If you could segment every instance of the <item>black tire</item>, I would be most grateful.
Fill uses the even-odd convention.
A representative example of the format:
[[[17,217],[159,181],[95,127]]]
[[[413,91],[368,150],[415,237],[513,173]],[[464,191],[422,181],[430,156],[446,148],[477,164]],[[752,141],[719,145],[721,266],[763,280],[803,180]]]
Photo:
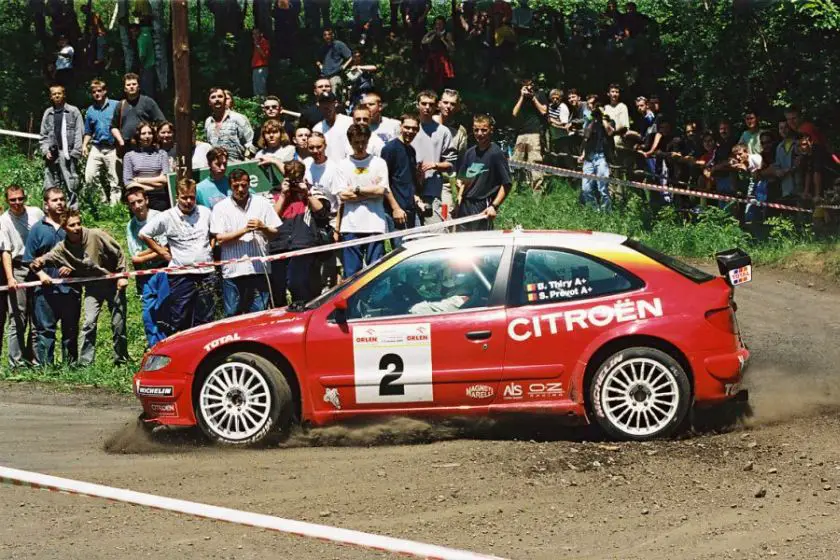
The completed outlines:
[[[613,439],[629,441],[644,441],[669,436],[683,423],[691,405],[691,387],[689,379],[682,367],[672,356],[660,350],[646,347],[632,347],[617,352],[602,362],[591,380],[588,391],[589,407],[597,423],[604,432]]]
[[[261,356],[246,352],[237,352],[215,362],[207,369],[195,391],[194,410],[198,425],[206,437],[218,444],[235,447],[264,446],[275,442],[287,435],[294,413],[294,406],[292,392],[282,372],[269,361]],[[253,386],[260,396],[264,395],[267,403],[258,402],[256,397],[250,402],[247,397],[241,407],[245,407],[251,402],[250,411],[263,417],[247,430],[241,430],[239,434],[226,431],[213,416],[219,412],[218,407],[223,406],[232,410],[237,409],[236,405],[229,407],[225,404],[216,404],[210,400],[215,398],[209,388],[205,391],[209,383],[218,378],[213,373],[237,367],[253,379]],[[241,419],[232,421],[245,423],[244,414],[232,412]],[[238,390],[237,396],[242,397],[240,389],[233,385],[227,394]]]

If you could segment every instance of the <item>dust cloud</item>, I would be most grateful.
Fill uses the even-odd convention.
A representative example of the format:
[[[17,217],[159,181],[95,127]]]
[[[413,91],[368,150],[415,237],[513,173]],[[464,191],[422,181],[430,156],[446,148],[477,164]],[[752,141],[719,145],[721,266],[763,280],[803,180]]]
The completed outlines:
[[[418,419],[402,417],[393,417],[362,423],[342,424],[304,429],[296,428],[284,442],[280,444],[280,448],[315,447],[353,447],[422,444],[461,438],[468,422],[457,422],[435,423]]]
[[[745,387],[750,390],[749,399],[752,415],[744,420],[745,426],[768,425],[777,424],[792,419],[813,416],[831,412],[840,411],[840,376],[806,369],[792,371],[774,367],[764,367],[749,370],[745,377]]]
[[[136,454],[175,453],[187,451],[201,447],[205,442],[191,430],[170,431],[166,430],[153,434],[139,419],[127,424],[104,442],[103,449],[106,453],[115,454]]]

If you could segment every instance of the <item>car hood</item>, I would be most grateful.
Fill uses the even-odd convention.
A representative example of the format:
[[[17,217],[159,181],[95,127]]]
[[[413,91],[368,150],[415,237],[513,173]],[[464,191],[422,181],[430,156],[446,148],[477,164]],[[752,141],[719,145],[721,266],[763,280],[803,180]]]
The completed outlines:
[[[291,330],[292,325],[304,325],[311,312],[289,312],[285,307],[271,310],[259,312],[228,318],[189,329],[177,333],[160,342],[153,348],[151,353],[163,353],[182,347],[199,348],[224,338],[236,336],[235,340],[259,340],[269,333],[276,337],[282,331],[287,332]]]

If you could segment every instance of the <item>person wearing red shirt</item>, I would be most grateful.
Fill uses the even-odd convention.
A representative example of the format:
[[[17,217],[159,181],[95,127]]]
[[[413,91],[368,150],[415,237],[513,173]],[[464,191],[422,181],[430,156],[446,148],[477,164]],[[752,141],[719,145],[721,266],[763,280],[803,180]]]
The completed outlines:
[[[269,69],[270,46],[269,42],[262,33],[259,28],[254,28],[252,33],[253,41],[253,51],[251,60],[252,74],[253,93],[255,97],[265,97],[267,94],[267,85]]]

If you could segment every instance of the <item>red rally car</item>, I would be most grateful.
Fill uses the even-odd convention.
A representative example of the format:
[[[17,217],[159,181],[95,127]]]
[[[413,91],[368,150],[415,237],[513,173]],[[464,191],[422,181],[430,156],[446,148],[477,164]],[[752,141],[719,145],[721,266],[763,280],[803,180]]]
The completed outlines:
[[[413,239],[340,285],[308,303],[236,317],[181,332],[161,342],[146,355],[134,380],[135,395],[142,401],[144,422],[169,426],[197,426],[214,441],[234,445],[257,444],[284,435],[293,421],[322,425],[358,416],[538,413],[580,417],[595,422],[614,439],[645,440],[670,434],[683,422],[690,408],[746,396],[738,389],[750,354],[740,337],[735,314],[733,286],[751,280],[750,257],[738,250],[717,254],[721,278],[696,269],[620,235],[585,232],[528,232],[516,230],[434,235]]]

